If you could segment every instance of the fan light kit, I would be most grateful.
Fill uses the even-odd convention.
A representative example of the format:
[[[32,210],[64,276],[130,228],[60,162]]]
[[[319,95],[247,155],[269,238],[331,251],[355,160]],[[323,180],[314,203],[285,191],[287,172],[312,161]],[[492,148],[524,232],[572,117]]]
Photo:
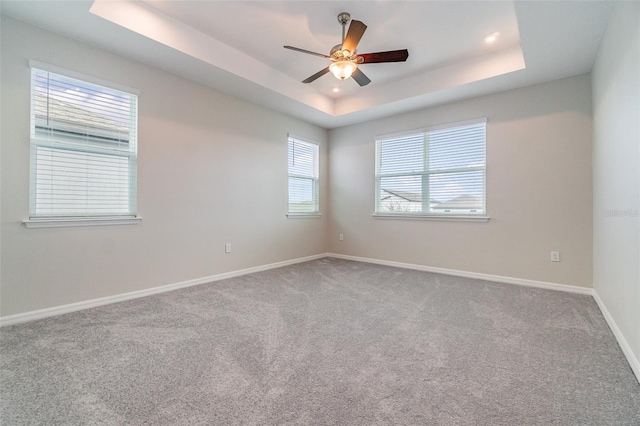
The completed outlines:
[[[372,82],[358,67],[358,65],[372,63],[403,62],[407,60],[408,56],[408,49],[383,52],[361,54],[357,54],[356,48],[367,27],[362,21],[352,20],[349,13],[343,12],[338,15],[338,21],[342,27],[342,43],[333,47],[328,55],[326,55],[291,46],[284,46],[284,48],[328,59],[332,61],[330,65],[301,82],[309,84],[330,71],[337,79],[344,80],[352,77],[360,86],[364,86]],[[346,25],[350,22],[348,31],[345,36]]]
[[[329,67],[329,69],[334,76],[339,79],[342,80],[348,79],[353,73],[357,69],[357,65],[353,62],[349,60],[342,59],[332,63]]]

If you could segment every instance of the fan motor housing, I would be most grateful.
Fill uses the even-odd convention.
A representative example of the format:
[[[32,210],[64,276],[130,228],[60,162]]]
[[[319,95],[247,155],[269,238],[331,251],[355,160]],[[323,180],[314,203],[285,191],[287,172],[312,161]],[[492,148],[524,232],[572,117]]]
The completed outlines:
[[[342,44],[337,44],[339,45],[335,45],[331,50],[329,56],[331,56],[332,59],[337,59],[341,57],[342,57],[341,50],[342,52]]]

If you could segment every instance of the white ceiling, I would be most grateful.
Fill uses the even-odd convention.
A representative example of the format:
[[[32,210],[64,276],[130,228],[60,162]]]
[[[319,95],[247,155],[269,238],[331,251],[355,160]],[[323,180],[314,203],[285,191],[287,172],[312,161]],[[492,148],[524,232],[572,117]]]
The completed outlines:
[[[204,85],[312,122],[326,128],[333,128],[457,100],[590,72],[613,5],[611,1],[292,1],[81,0],[77,1],[23,1],[1,0],[3,14],[88,43],[190,79]],[[408,48],[410,57],[405,63],[365,64],[360,67],[373,82],[361,88],[352,79],[341,81],[328,74],[307,85],[300,81],[329,65],[327,59],[283,49],[282,45],[290,45],[325,54],[341,40],[341,28],[336,17],[342,10],[369,26],[358,47],[360,54]],[[499,40],[490,46],[483,42],[483,35],[500,31]]]

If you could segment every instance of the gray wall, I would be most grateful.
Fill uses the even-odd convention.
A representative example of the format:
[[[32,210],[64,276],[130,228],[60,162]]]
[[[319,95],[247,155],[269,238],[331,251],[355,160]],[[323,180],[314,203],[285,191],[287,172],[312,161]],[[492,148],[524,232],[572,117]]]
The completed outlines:
[[[222,94],[152,68],[4,17],[2,23],[2,152],[1,316],[170,284],[279,261],[330,252],[474,272],[589,287],[592,282],[591,92],[589,76],[579,76],[329,131]],[[140,89],[139,154],[139,214],[145,218],[141,225],[92,228],[26,229],[21,222],[28,216],[29,148],[29,59],[34,59]],[[371,218],[374,205],[374,140],[376,135],[475,118],[487,116],[487,193],[488,223],[383,220]],[[286,219],[286,132],[321,142],[321,219]],[[560,250],[562,263],[550,263],[549,250]],[[222,253],[225,241],[233,244],[232,254]],[[345,241],[338,241],[338,233],[344,233]]]
[[[326,249],[327,209],[327,130],[200,86],[183,79],[2,16],[1,58],[2,98],[1,122],[2,158],[1,299],[0,311],[3,316],[206,277],[225,272],[323,253]],[[139,89],[139,155],[138,212],[144,218],[141,225],[129,226],[42,229],[26,229],[22,223],[29,213],[29,149],[30,79],[29,58]],[[319,142],[321,146],[321,219],[287,219],[287,132]],[[224,254],[224,242],[232,243],[232,254]]]
[[[592,285],[592,267],[591,100],[589,75],[584,75],[525,88],[477,98],[330,131],[330,197],[331,215],[329,252],[464,271],[587,287]],[[377,219],[372,217],[374,206],[374,175],[375,139],[377,135],[466,120],[487,116],[487,210],[490,222],[482,223]],[[561,263],[550,263],[550,250],[561,251]],[[344,234],[344,241],[338,241],[339,232]]]
[[[593,206],[594,288],[614,320],[635,356],[637,366],[640,359],[640,218],[638,214],[640,207],[640,2],[629,2],[616,4],[592,72],[594,123],[593,174],[594,202]]]

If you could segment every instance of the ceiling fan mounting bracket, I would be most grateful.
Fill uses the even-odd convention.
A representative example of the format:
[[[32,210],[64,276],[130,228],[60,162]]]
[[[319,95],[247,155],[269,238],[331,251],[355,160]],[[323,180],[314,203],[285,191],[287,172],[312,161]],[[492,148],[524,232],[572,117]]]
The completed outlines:
[[[350,22],[351,18],[350,14],[346,12],[342,12],[338,14],[337,18],[339,23],[344,26],[345,25]]]

